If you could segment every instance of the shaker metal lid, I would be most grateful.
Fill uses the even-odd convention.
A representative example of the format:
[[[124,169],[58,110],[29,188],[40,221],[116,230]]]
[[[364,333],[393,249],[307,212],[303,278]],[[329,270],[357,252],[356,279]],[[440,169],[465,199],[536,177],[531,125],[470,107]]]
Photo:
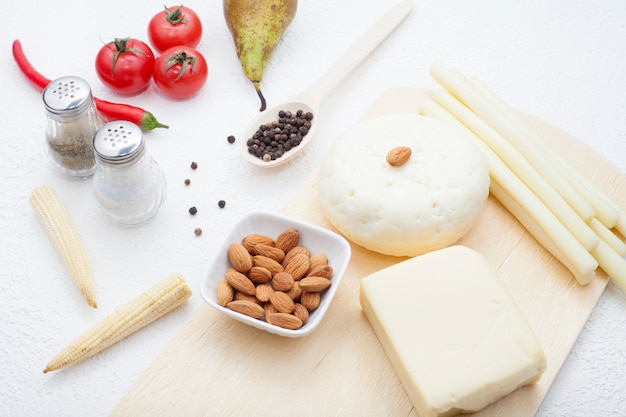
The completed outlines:
[[[107,123],[98,130],[94,136],[93,143],[95,153],[98,159],[109,164],[124,164],[132,162],[143,155],[145,148],[142,130],[137,125],[127,121],[115,121]]]
[[[42,94],[43,101],[45,108],[50,115],[64,118],[77,116],[84,112],[92,102],[92,93],[89,85],[84,79],[74,76],[65,76],[54,80],[45,88]]]

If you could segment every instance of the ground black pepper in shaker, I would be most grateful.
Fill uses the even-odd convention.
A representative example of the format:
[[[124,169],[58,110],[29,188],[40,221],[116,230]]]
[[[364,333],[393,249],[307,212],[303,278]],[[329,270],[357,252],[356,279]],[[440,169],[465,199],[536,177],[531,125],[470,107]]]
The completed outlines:
[[[77,178],[86,178],[92,175],[95,169],[95,159],[92,142],[94,135],[105,122],[96,107],[90,87],[86,81],[78,77],[72,76],[65,76],[52,81],[42,92],[42,98],[47,118],[46,139],[48,154],[55,165],[63,172]]]

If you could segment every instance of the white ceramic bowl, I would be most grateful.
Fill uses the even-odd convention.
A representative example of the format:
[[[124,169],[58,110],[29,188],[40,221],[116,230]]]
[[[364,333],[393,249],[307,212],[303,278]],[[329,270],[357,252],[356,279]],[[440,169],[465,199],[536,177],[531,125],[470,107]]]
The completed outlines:
[[[287,337],[300,337],[310,334],[320,323],[335,295],[349,262],[351,255],[350,245],[344,238],[329,230],[300,220],[281,215],[263,212],[254,212],[247,215],[239,221],[226,237],[218,251],[208,272],[201,284],[201,296],[210,306],[239,321],[268,332]],[[321,301],[319,307],[311,312],[308,320],[301,328],[294,330],[285,329],[268,323],[262,319],[255,319],[219,305],[217,301],[217,285],[225,276],[226,271],[231,265],[227,255],[229,244],[234,243],[240,243],[245,236],[252,233],[264,234],[274,239],[283,231],[289,228],[295,228],[299,230],[300,239],[299,244],[308,248],[312,254],[324,253],[329,258],[329,265],[333,267],[332,285],[322,293]]]

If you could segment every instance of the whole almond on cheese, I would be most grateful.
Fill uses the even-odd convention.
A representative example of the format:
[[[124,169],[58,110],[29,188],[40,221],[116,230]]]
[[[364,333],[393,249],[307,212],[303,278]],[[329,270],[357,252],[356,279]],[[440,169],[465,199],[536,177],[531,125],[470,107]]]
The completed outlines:
[[[256,291],[254,284],[247,276],[237,271],[233,268],[229,268],[226,273],[226,279],[231,286],[236,290],[248,295],[255,295]]]
[[[305,292],[303,291],[300,298],[300,303],[310,312],[314,310],[319,306],[321,299],[320,292]]]
[[[253,318],[258,319],[265,315],[265,311],[263,307],[253,302],[246,300],[235,300],[227,304],[227,307],[239,313],[244,314]]]
[[[299,328],[303,325],[302,321],[299,318],[292,314],[282,313],[277,313],[271,314],[266,317],[267,322],[273,325],[275,325],[286,329],[295,330]]]
[[[264,303],[268,302],[270,299],[270,295],[275,291],[272,287],[271,285],[266,283],[267,284],[261,284],[256,286],[256,298],[260,301]]]
[[[232,243],[228,249],[228,257],[234,269],[242,273],[247,273],[253,266],[253,262],[252,255],[248,251],[242,244],[236,243]]]
[[[295,304],[291,297],[284,292],[276,291],[270,295],[270,301],[279,312],[286,313],[292,313],[295,307]]]
[[[268,283],[272,278],[272,273],[266,268],[258,266],[253,266],[248,273],[248,278],[254,283],[259,284]]]
[[[324,277],[311,276],[311,277],[302,278],[299,282],[300,288],[305,292],[318,292],[322,291],[326,289],[331,286],[331,281]]]
[[[242,239],[242,245],[248,250],[250,254],[254,254],[254,246],[260,245],[275,246],[275,241],[271,237],[261,234],[249,234]]]
[[[218,304],[224,307],[230,302],[234,300],[234,290],[232,286],[228,282],[225,278],[218,283],[217,292],[217,300]]]
[[[412,152],[410,147],[396,147],[389,151],[386,156],[386,161],[391,165],[397,167],[404,165],[408,161],[411,156]]]
[[[276,247],[281,249],[284,253],[288,253],[292,249],[298,245],[299,241],[299,233],[298,229],[291,228],[284,231],[276,238],[275,245]]]
[[[294,280],[298,280],[304,276],[308,270],[310,265],[310,260],[309,256],[303,253],[301,253],[294,256],[285,267],[285,271],[291,274]]]
[[[286,292],[290,290],[294,285],[295,281],[291,274],[287,272],[279,272],[273,276],[271,283],[272,288],[277,291],[282,291]]]
[[[254,265],[256,266],[265,268],[270,271],[273,277],[276,273],[285,271],[282,265],[273,259],[262,255],[256,255],[253,257]]]
[[[274,260],[280,264],[283,260],[285,256],[285,252],[277,247],[265,245],[256,245],[254,248],[254,252],[256,255],[260,255],[268,257]]]
[[[334,271],[332,267],[329,265],[322,265],[324,266],[319,266],[315,268],[309,268],[309,270],[306,275],[309,276],[316,276],[320,277],[329,278],[331,277]]]
[[[285,257],[282,263],[282,265],[286,267],[293,258],[294,257],[299,254],[304,254],[309,257],[311,256],[310,250],[307,248],[303,246],[297,246],[292,249],[286,253]]]
[[[309,317],[309,313],[307,309],[302,304],[298,303],[296,303],[294,307],[294,311],[293,314],[300,319],[303,325],[307,322]]]

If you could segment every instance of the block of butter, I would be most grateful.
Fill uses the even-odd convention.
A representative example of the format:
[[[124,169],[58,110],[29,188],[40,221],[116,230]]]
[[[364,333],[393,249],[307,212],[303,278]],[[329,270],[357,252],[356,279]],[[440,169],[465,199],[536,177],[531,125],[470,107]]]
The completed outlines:
[[[536,382],[544,371],[546,362],[544,353],[532,329],[516,303],[483,256],[470,248],[456,245],[408,259],[367,276],[361,280],[360,293],[361,306],[412,403],[419,417],[451,416],[464,412],[478,411],[522,386]]]

